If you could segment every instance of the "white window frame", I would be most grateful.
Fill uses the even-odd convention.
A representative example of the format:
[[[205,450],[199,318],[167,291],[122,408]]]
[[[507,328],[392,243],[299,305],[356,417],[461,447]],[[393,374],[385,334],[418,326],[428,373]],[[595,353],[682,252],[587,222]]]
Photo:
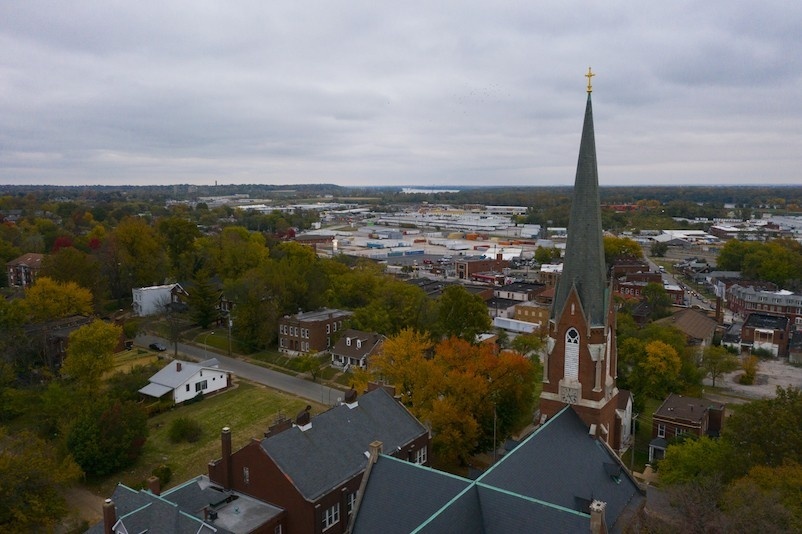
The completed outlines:
[[[428,454],[427,449],[425,446],[415,451],[415,459],[414,463],[421,465],[425,464],[428,458],[427,457]]]
[[[661,438],[665,438],[666,434],[666,425],[661,423],[658,423],[657,437]]]
[[[331,527],[339,522],[340,518],[340,506],[339,502],[324,511],[322,519],[322,528],[324,531]]]
[[[353,511],[356,502],[357,492],[352,492],[347,495],[347,514],[349,514],[350,515]]]

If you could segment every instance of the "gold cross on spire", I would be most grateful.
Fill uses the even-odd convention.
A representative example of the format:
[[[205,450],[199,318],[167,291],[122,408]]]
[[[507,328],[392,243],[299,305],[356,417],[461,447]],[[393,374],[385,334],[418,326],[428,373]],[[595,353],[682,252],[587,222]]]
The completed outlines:
[[[596,74],[592,73],[590,66],[588,69],[588,73],[584,76],[588,78],[587,92],[590,93],[592,92],[592,88],[591,79]]]

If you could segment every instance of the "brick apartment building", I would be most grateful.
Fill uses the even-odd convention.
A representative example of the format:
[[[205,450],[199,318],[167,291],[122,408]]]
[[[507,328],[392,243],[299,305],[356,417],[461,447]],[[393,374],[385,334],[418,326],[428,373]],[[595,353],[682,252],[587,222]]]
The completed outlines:
[[[7,269],[8,285],[11,287],[29,287],[34,283],[40,270],[44,255],[36,253],[27,253],[6,263]]]
[[[279,320],[278,329],[279,351],[286,353],[295,354],[324,351],[333,345],[335,339],[346,327],[348,319],[352,316],[352,312],[334,309],[323,309],[317,311],[305,312],[290,316],[285,316]]]

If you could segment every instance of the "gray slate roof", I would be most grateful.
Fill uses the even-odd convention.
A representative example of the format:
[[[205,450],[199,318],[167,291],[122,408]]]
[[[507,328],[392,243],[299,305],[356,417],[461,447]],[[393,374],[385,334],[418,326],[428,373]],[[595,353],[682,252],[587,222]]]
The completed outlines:
[[[396,400],[381,388],[359,397],[357,407],[351,408],[344,403],[313,418],[310,429],[303,431],[296,427],[262,440],[261,446],[305,498],[310,501],[315,500],[364,470],[367,464],[366,452],[370,443],[377,440],[382,442],[385,451],[394,451],[399,447],[403,447],[428,431]]]
[[[588,94],[579,154],[569,223],[563,272],[557,285],[551,317],[556,319],[561,313],[571,290],[575,285],[590,326],[606,325],[606,273],[601,221],[601,213],[598,188],[598,178],[591,98]]]
[[[354,533],[395,532],[467,533],[488,534],[515,532],[584,532],[589,530],[590,520],[588,505],[593,498],[607,503],[606,515],[608,531],[619,532],[621,525],[616,521],[627,516],[643,503],[644,495],[622,468],[615,454],[588,434],[588,429],[573,410],[567,406],[477,480],[473,481],[381,455],[372,469],[354,524]]]

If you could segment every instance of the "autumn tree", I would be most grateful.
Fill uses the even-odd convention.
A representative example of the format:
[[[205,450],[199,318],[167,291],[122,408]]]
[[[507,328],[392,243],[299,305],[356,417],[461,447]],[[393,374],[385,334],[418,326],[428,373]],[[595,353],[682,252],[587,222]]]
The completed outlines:
[[[424,384],[427,362],[426,355],[433,345],[427,335],[407,327],[394,336],[389,336],[383,345],[381,351],[370,358],[370,369],[374,375],[390,384],[395,385],[403,401],[408,404],[415,401],[416,388]]]
[[[605,260],[608,268],[614,264],[618,259],[631,258],[638,259],[642,258],[643,254],[641,247],[637,242],[630,238],[624,237],[617,237],[605,235],[603,241]]]
[[[723,347],[719,346],[710,346],[705,349],[702,358],[702,367],[707,375],[711,378],[713,387],[716,387],[716,379],[724,374],[736,370],[739,366],[738,358]]]
[[[40,277],[33,286],[27,289],[24,299],[22,303],[31,322],[42,322],[67,317],[71,315],[89,315],[92,311],[92,296],[89,290],[80,286],[74,282],[68,282],[60,283],[46,277]]]
[[[503,351],[497,354],[493,344],[475,344],[453,337],[438,343],[429,358],[428,338],[411,330],[403,330],[396,336],[388,338],[381,353],[371,360],[371,371],[397,387],[405,403],[418,418],[430,424],[434,435],[433,446],[439,458],[447,462],[464,462],[472,452],[494,446],[494,435],[498,442],[526,423],[532,415],[534,383],[534,367],[531,361],[515,351]]]
[[[129,217],[122,220],[107,239],[109,242],[108,246],[114,249],[114,254],[106,261],[117,261],[117,275],[122,281],[122,289],[127,292],[133,287],[151,286],[165,283],[168,261],[162,236],[141,217]],[[115,268],[114,264],[110,266],[111,270]]]
[[[435,334],[446,338],[453,336],[474,343],[478,334],[488,331],[492,327],[492,322],[488,313],[487,307],[481,297],[471,294],[462,285],[452,285],[444,289],[437,303],[438,318],[434,328]]]
[[[88,395],[96,395],[103,375],[113,367],[113,357],[115,349],[119,343],[122,335],[122,327],[97,319],[91,323],[77,329],[70,334],[66,357],[62,369],[62,374],[73,378],[83,391]]]

